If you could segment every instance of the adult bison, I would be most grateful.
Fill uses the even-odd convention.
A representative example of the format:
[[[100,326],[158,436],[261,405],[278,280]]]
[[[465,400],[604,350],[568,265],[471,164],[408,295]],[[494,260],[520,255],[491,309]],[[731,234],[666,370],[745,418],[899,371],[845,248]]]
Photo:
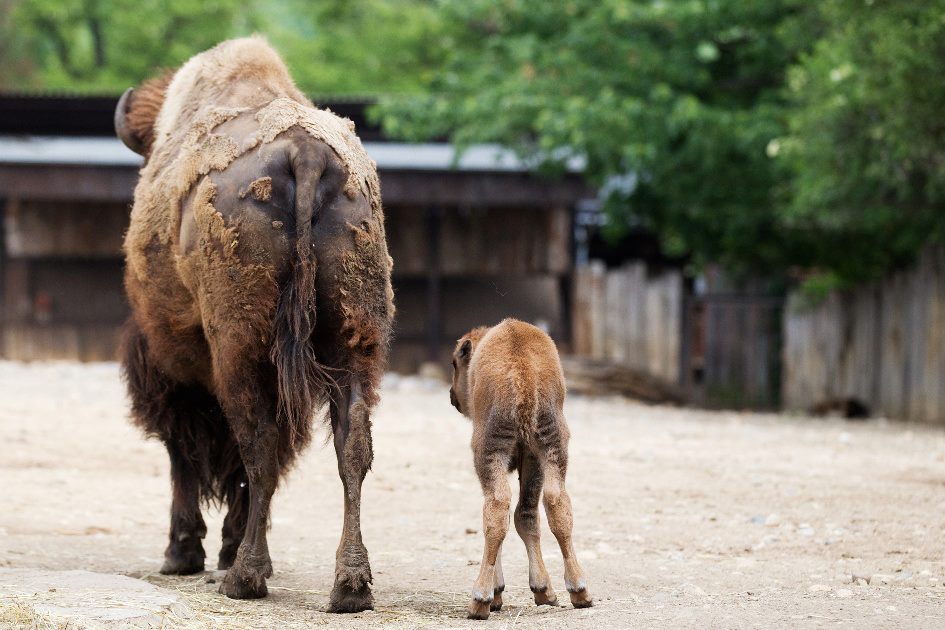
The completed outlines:
[[[187,574],[204,570],[202,502],[226,503],[219,568],[228,570],[219,591],[232,598],[264,597],[272,570],[266,536],[271,498],[282,474],[310,439],[314,413],[327,403],[345,499],[344,523],[329,608],[347,613],[372,607],[371,572],[360,530],[360,487],[372,460],[369,409],[376,403],[394,312],[379,186],[375,165],[362,147],[351,122],[314,107],[294,85],[281,59],[263,39],[230,40],[192,58],[174,73],[125,92],[114,115],[116,131],[125,144],[145,157],[125,238],[126,288],[132,311],[125,333],[122,361],[136,424],[165,443],[170,457],[172,489],[170,533],[162,573]]]

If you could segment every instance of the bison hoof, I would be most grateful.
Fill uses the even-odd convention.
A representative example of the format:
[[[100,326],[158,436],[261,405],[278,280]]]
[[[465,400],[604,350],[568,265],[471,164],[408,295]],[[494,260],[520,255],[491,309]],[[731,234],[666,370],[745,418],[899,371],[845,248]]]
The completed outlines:
[[[231,568],[235,561],[239,544],[233,545],[224,545],[219,553],[217,570],[227,570]]]
[[[374,610],[373,597],[370,587],[365,583],[359,588],[353,589],[346,585],[342,584],[336,584],[332,590],[330,598],[329,612],[334,613],[355,613],[367,610]]]
[[[346,546],[339,555],[336,568],[335,582],[330,597],[329,611],[335,613],[353,613],[368,610],[373,610],[373,598],[369,584],[372,580],[371,572],[367,557],[367,551],[362,544]]]
[[[586,588],[573,592],[569,592],[571,603],[576,608],[585,608],[593,606],[593,600]]]
[[[228,570],[219,588],[220,593],[232,599],[257,599],[265,597],[268,593],[265,577],[261,574],[248,572],[242,573],[234,567]]]
[[[487,620],[490,616],[492,601],[481,601],[475,598],[469,603],[467,618],[478,620]]]
[[[190,575],[204,571],[205,552],[200,544],[193,546],[184,546],[179,543],[174,543],[169,546],[165,552],[165,560],[160,571],[161,574],[170,575]]]

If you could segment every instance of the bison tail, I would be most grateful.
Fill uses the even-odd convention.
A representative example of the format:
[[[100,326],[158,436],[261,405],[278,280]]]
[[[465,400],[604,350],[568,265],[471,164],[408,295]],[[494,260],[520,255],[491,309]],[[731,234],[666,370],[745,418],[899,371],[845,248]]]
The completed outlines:
[[[311,338],[316,325],[315,283],[317,260],[312,238],[312,221],[319,204],[318,165],[312,156],[301,152],[293,161],[293,169],[296,175],[295,222],[296,251],[290,276],[281,293],[274,320],[274,340],[271,355],[277,374],[278,402],[278,420],[288,426],[289,433],[296,444],[306,442],[310,433],[310,422],[317,408],[323,403],[326,390],[326,370],[317,361]]]

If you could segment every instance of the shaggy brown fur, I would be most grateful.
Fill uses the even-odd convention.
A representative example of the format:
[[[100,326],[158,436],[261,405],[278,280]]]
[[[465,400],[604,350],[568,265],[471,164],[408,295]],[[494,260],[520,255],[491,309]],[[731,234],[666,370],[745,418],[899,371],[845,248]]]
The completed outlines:
[[[485,547],[479,575],[475,583],[469,610],[469,618],[488,619],[491,610],[500,610],[505,583],[501,567],[501,546],[507,532],[511,496],[507,476],[508,471],[519,471],[520,494],[514,517],[516,529],[525,543],[529,561],[529,582],[536,604],[556,605],[557,601],[541,554],[538,503],[542,496],[550,527],[558,542],[564,558],[566,587],[575,608],[592,606],[584,573],[578,563],[571,539],[573,522],[570,499],[565,487],[569,433],[563,410],[565,383],[556,347],[549,336],[534,326],[510,318],[493,327],[474,329],[459,339],[453,354],[453,382],[450,392],[452,404],[473,422],[472,450],[485,501],[483,514]]]
[[[360,488],[372,459],[369,410],[377,401],[377,389],[385,363],[394,311],[377,167],[364,150],[349,121],[317,109],[297,90],[277,54],[260,38],[227,41],[191,59],[173,75],[126,94],[116,114],[116,130],[126,143],[145,155],[124,246],[126,261],[125,285],[133,312],[125,334],[123,361],[135,422],[166,443],[170,457],[173,493],[171,527],[163,573],[190,573],[204,569],[202,499],[227,502],[219,567],[230,569],[219,590],[232,598],[264,597],[271,568],[266,537],[270,501],[278,481],[310,438],[314,413],[328,402],[340,474],[345,492],[345,519],[330,609],[344,613],[372,607],[370,568],[360,532]]]

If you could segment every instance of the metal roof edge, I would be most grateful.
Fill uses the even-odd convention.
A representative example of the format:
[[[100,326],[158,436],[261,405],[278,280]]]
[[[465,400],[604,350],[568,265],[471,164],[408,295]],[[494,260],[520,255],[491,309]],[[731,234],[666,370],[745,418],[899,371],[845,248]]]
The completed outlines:
[[[474,144],[457,156],[455,145],[447,143],[368,142],[362,143],[368,153],[376,162],[379,170],[518,172],[526,173],[534,170],[513,151],[498,144]],[[139,167],[142,162],[141,157],[126,148],[116,137],[29,136],[0,135],[0,163],[120,167]],[[572,158],[565,169],[571,173],[579,173],[584,169],[580,159]]]

